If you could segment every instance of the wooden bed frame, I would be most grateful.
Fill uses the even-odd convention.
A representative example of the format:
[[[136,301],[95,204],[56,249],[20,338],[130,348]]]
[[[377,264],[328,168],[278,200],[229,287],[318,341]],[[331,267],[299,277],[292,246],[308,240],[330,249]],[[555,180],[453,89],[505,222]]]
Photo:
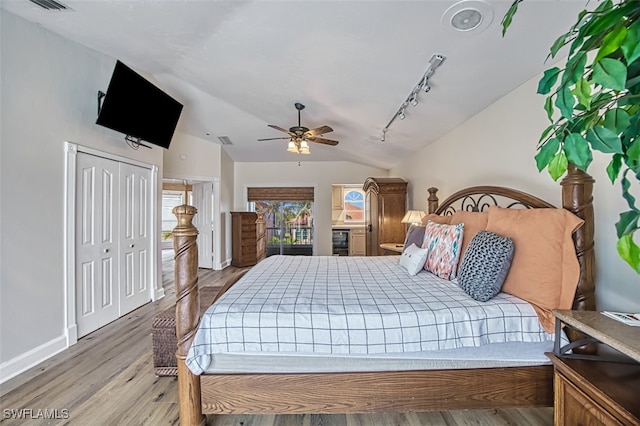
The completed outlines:
[[[174,210],[179,222],[173,233],[175,253],[176,314],[178,375],[180,406],[180,421],[182,425],[205,425],[206,417],[202,414],[276,414],[394,412],[548,406],[553,406],[552,366],[473,369],[354,373],[290,374],[238,374],[194,375],[185,364],[186,355],[199,323],[199,299],[197,281],[197,247],[195,243],[197,232],[191,221],[196,211],[192,206],[178,206]],[[573,235],[581,270],[573,308],[577,310],[595,310],[594,286],[593,211],[592,198],[593,178],[570,165],[568,173],[562,182],[562,202],[564,207],[584,220],[585,224]],[[519,191],[500,187],[480,186],[459,191],[448,198],[439,206],[435,188],[429,188],[428,211],[445,215],[454,201],[461,202],[465,210],[487,208],[486,201],[473,201],[464,205],[474,195],[488,197],[492,194],[509,198],[526,207],[553,207],[549,203]],[[244,273],[239,273],[226,284],[221,293],[235,283]],[[573,330],[567,330],[572,341],[581,337]],[[594,351],[591,346],[582,351]]]

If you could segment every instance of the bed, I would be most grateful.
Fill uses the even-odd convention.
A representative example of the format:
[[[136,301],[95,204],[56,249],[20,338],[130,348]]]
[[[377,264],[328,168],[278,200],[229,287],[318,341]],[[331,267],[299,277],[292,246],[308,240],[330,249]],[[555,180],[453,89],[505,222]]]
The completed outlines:
[[[197,267],[196,231],[191,222],[195,209],[189,206],[179,206],[174,211],[178,217],[178,226],[174,231],[175,261],[177,351],[181,425],[205,424],[204,414],[347,413],[392,411],[408,411],[549,406],[553,404],[552,365],[526,359],[520,364],[474,364],[449,366],[446,362],[425,367],[414,359],[387,364],[377,363],[376,356],[364,349],[365,362],[356,357],[351,367],[329,368],[336,362],[331,358],[313,360],[313,365],[325,365],[314,371],[304,367],[291,370],[285,366],[298,364],[287,358],[282,367],[275,367],[278,356],[272,352],[264,367],[245,370],[221,366],[208,371],[209,363],[205,361],[200,375],[194,373],[187,365],[187,356],[200,324]],[[595,310],[594,277],[592,177],[571,166],[562,184],[562,206],[585,222],[573,232],[571,249],[577,256],[577,286],[572,296],[572,309]],[[429,188],[428,212],[443,217],[455,215],[455,211],[483,211],[499,204],[506,208],[534,209],[554,207],[543,200],[517,190],[491,186],[479,186],[458,191],[439,204],[436,188]],[[252,270],[239,273],[226,283],[218,296],[221,305],[230,295],[243,289],[245,274],[253,274]],[[312,261],[325,262],[316,269],[342,268],[342,263],[356,260],[318,259]],[[392,341],[384,352],[395,352],[394,347],[415,344],[415,338],[409,342]],[[393,270],[392,258],[377,259],[377,264]],[[574,341],[581,338],[574,330],[566,330],[567,339]],[[407,346],[412,354],[426,347]],[[238,365],[237,358],[229,358],[228,366]],[[592,347],[583,347],[576,350],[593,351]],[[361,258],[365,260],[376,262],[376,258]],[[269,261],[281,263],[285,258]],[[543,318],[536,307],[535,314]],[[399,368],[404,363],[410,367]],[[231,355],[238,355],[234,348]]]

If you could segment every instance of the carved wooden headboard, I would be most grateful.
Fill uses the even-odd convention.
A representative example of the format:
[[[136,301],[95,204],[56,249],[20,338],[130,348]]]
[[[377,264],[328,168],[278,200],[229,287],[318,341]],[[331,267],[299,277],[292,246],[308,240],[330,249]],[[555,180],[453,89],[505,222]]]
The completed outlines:
[[[567,175],[561,182],[562,190],[562,207],[570,211],[585,221],[584,225],[574,232],[574,241],[577,255],[580,266],[580,275],[572,309],[579,310],[595,310],[595,264],[594,241],[594,215],[592,194],[594,179],[570,164]],[[436,194],[437,188],[429,188],[428,207],[429,213],[444,215],[452,215],[456,210],[477,211],[483,211],[494,205],[510,208],[554,208],[557,207],[539,198],[515,189],[493,186],[476,186],[456,192],[440,204]],[[572,336],[573,331],[568,330],[569,339],[573,340],[579,336]]]

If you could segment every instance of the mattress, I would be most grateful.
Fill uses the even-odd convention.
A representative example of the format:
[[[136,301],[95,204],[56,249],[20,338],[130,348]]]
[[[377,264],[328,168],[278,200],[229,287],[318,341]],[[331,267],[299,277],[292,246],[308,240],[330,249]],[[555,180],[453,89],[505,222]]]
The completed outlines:
[[[397,257],[271,256],[255,266],[212,306],[204,314],[186,360],[188,366],[196,375],[206,371],[216,358],[215,365],[227,357],[218,354],[247,354],[248,358],[258,353],[287,355],[299,359],[314,355],[319,363],[342,355],[346,363],[358,363],[365,359],[391,358],[408,356],[414,359],[425,359],[415,354],[430,353],[443,361],[453,359],[450,350],[482,347],[506,343],[531,343],[552,344],[554,336],[543,329],[532,306],[519,298],[502,292],[488,302],[479,302],[472,299],[453,282],[439,278],[425,271],[411,277],[398,263]],[[468,361],[480,359],[475,355],[467,355]],[[542,357],[546,348],[533,351]]]
[[[368,355],[321,355],[310,353],[222,353],[213,355],[204,374],[299,373],[331,373],[397,371],[455,369],[499,368],[550,365],[550,360],[544,353],[553,351],[553,341],[531,343],[518,342],[493,344],[477,347],[421,352]]]

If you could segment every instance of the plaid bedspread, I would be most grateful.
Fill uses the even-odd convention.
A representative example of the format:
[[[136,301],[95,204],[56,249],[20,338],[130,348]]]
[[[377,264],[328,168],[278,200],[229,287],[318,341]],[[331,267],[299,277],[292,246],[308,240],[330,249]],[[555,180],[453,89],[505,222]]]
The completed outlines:
[[[272,256],[257,264],[204,314],[187,357],[187,365],[196,375],[204,372],[210,363],[212,354],[226,352],[293,352],[327,354],[374,354],[448,349],[514,341],[537,342],[554,339],[542,327],[532,306],[517,297],[502,293],[487,302],[479,302],[472,299],[453,282],[441,279],[425,271],[411,277],[399,264],[397,256],[363,257],[303,256]]]

